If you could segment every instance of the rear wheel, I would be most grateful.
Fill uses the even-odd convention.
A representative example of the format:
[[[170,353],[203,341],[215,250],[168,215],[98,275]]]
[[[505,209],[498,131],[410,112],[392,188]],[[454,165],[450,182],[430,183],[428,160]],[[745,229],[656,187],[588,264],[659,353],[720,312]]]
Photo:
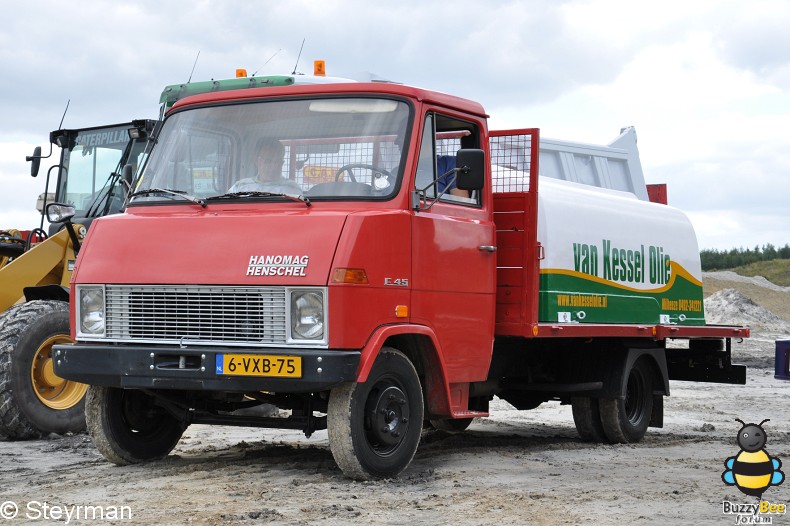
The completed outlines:
[[[186,426],[180,422],[155,403],[155,399],[142,391],[92,386],[88,390],[86,401],[86,418],[89,432],[97,449],[108,460],[118,465],[134,464],[163,458],[169,454],[179,441]]]
[[[54,360],[52,347],[57,344],[70,343],[69,330],[69,306],[63,301],[37,300],[12,307],[0,317],[0,434],[15,439],[35,438],[50,433],[78,432],[85,429],[84,402],[87,385],[63,379],[54,374],[53,365]]]
[[[421,384],[414,366],[402,352],[391,348],[383,348],[377,358],[365,383],[349,383],[331,390],[328,411],[328,432],[331,451],[339,467],[349,478],[360,479],[394,477],[409,465],[417,449],[421,434],[424,410]]]
[[[582,440],[589,442],[602,442],[606,441],[606,436],[601,421],[598,399],[587,397],[573,397],[571,401],[573,417],[576,428]]]
[[[640,441],[646,432],[651,418],[653,403],[653,380],[649,364],[644,357],[635,362],[628,373],[628,377],[625,397],[621,399],[600,398],[599,403],[601,422],[605,435],[611,443],[628,443]]]

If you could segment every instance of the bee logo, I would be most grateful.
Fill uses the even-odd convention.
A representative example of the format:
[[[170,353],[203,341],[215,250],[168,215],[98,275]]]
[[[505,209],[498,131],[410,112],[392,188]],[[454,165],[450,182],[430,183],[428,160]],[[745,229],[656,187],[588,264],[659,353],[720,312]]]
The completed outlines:
[[[771,457],[764,448],[767,441],[767,436],[762,425],[770,419],[763,420],[760,424],[747,424],[739,419],[735,419],[744,426],[738,431],[737,442],[741,450],[736,456],[728,458],[725,462],[726,469],[722,474],[722,480],[727,485],[735,485],[744,494],[760,498],[765,490],[770,486],[779,486],[784,480],[784,473],[780,471],[781,461],[777,458]]]

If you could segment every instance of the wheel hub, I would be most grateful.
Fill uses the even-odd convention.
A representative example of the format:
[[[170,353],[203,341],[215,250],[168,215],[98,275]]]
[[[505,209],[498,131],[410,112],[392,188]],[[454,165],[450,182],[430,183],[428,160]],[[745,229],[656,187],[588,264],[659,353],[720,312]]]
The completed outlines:
[[[55,335],[44,341],[39,347],[34,356],[31,371],[31,381],[33,390],[40,401],[46,406],[54,410],[66,410],[78,404],[84,397],[88,386],[80,383],[69,381],[57,376],[54,371],[54,362],[52,354],[52,345],[72,342],[66,335]]]
[[[371,444],[385,451],[393,449],[401,442],[409,422],[409,407],[404,393],[398,386],[389,386],[371,394],[368,404],[370,421],[368,431],[368,436]]]
[[[122,414],[123,418],[130,430],[141,433],[148,433],[153,432],[160,428],[164,415],[163,411],[155,405],[153,399],[144,393],[136,391],[128,391],[123,394]]]
[[[53,361],[51,355],[46,357],[43,361],[43,365],[41,373],[43,381],[51,386],[56,389],[62,386],[65,380],[57,376],[54,372],[54,366]]]

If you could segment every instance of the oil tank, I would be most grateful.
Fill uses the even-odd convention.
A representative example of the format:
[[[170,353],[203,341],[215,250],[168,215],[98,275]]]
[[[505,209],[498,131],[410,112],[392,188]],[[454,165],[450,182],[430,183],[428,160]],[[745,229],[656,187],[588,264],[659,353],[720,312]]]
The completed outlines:
[[[705,325],[699,251],[693,226],[685,214],[672,207],[639,199],[632,193],[542,177],[539,194],[538,221],[538,238],[544,250],[540,266],[539,319],[546,322],[678,324],[683,325]]]

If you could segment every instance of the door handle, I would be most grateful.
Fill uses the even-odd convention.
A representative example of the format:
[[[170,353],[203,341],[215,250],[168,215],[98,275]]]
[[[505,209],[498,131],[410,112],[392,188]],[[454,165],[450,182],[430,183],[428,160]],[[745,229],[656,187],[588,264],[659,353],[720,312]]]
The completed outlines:
[[[491,252],[491,253],[496,252],[497,248],[496,246],[484,245],[478,247],[480,251],[484,251]]]

